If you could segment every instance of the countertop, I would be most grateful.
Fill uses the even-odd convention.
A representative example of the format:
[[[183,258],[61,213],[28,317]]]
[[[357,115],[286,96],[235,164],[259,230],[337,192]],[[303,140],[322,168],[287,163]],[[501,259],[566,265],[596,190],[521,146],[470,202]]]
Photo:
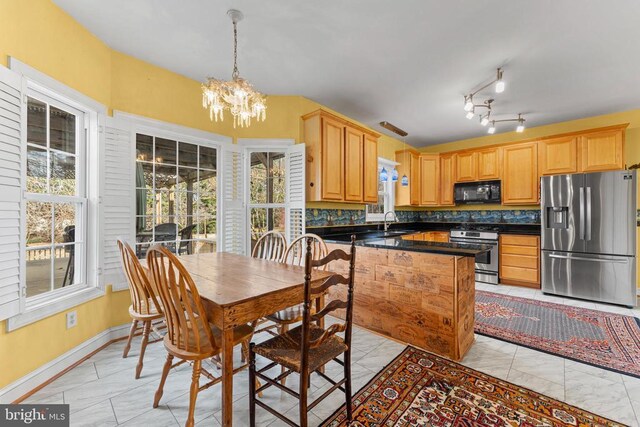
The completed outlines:
[[[374,223],[372,224],[365,224],[346,226],[307,227],[307,232],[317,234],[323,237],[336,234],[346,234],[377,230],[383,226]],[[391,223],[389,229],[415,230],[415,232],[430,231],[449,231],[462,225],[461,223],[439,222],[410,222],[406,223]],[[514,224],[500,223],[496,224],[484,223],[470,223],[473,225],[478,225],[496,227],[501,234],[516,234],[537,235],[541,235],[541,228],[540,224]]]
[[[475,257],[477,255],[491,250],[491,246],[475,244],[463,244],[438,242],[403,240],[399,237],[391,237],[387,238],[374,238],[356,241],[356,246],[368,247],[382,249],[402,250],[409,251],[447,255]],[[348,239],[337,239],[328,237],[324,239],[328,242],[348,244]]]

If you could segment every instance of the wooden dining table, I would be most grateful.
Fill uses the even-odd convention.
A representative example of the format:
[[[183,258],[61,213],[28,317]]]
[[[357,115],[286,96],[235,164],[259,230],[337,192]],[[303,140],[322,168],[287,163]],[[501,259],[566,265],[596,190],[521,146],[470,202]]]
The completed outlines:
[[[209,322],[222,330],[222,426],[232,426],[233,366],[233,328],[255,321],[267,315],[303,302],[304,296],[304,267],[296,266],[229,253],[220,252],[201,254],[185,255],[178,257],[191,275],[200,294]],[[333,273],[322,271],[314,271],[312,275],[313,285],[321,282]],[[324,295],[316,295],[316,303],[320,306],[324,306]]]

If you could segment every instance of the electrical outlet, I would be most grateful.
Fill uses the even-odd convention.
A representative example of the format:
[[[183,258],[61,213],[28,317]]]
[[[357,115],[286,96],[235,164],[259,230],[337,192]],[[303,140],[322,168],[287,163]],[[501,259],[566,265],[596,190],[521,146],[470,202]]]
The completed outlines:
[[[76,326],[77,324],[77,311],[73,310],[75,311],[68,312],[66,315],[66,325],[67,329],[69,329]]]

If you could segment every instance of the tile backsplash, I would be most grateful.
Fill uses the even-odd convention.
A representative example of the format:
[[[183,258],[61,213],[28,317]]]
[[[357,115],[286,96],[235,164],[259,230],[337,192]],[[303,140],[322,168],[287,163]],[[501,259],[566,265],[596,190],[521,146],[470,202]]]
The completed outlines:
[[[396,211],[398,218],[401,222],[436,222],[457,223],[466,222],[502,224],[540,224],[540,210],[531,209],[531,210],[451,210],[425,211]],[[345,225],[354,225],[365,224],[365,211],[360,209],[331,209],[309,208],[306,211],[306,227],[315,227]]]

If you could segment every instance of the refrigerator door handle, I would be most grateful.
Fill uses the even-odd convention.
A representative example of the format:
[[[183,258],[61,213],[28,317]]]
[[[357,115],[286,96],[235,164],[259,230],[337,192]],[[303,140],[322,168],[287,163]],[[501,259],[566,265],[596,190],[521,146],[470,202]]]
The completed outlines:
[[[613,258],[592,258],[573,256],[564,255],[550,254],[549,256],[550,258],[561,259],[573,260],[584,261],[589,261],[607,263],[620,263],[624,264],[628,263],[629,259]]]
[[[584,187],[580,187],[579,190],[579,239],[585,240],[585,205],[584,201],[585,197]]]
[[[591,240],[591,235],[592,223],[591,225],[592,218],[592,214],[591,191],[591,187],[586,187],[586,206],[585,211],[586,209],[585,228],[586,228],[585,235],[585,240]]]

